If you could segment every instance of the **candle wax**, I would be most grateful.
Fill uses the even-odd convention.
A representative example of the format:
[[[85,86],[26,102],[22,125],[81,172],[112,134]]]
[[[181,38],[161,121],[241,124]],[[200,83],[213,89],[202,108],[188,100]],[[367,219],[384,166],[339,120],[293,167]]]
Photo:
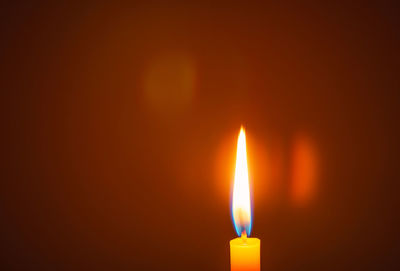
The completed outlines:
[[[230,241],[230,251],[231,271],[260,271],[260,239],[256,238],[247,238],[239,237]]]

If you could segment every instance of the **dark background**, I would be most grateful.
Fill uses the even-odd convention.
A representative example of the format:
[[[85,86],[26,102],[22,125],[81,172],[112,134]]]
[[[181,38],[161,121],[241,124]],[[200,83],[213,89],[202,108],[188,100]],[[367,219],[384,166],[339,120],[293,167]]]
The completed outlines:
[[[0,210],[1,270],[229,270],[229,240],[236,237],[230,216],[230,189],[234,171],[236,139],[241,123],[245,126],[248,138],[249,169],[254,189],[254,225],[252,235],[262,240],[262,270],[396,270],[400,269],[399,204],[399,115],[400,13],[394,1],[289,4],[265,3],[188,3],[70,4],[9,1],[1,4],[0,30],[2,146]]]

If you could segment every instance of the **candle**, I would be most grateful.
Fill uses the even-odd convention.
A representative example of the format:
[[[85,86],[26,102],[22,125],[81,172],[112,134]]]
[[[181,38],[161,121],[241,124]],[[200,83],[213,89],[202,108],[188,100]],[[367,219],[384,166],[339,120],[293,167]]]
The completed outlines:
[[[252,223],[250,193],[247,162],[246,143],[245,131],[242,126],[239,135],[237,145],[236,165],[232,199],[232,216],[236,232],[239,237],[230,241],[230,255],[231,271],[260,271],[260,240],[257,238],[248,238],[250,235]]]

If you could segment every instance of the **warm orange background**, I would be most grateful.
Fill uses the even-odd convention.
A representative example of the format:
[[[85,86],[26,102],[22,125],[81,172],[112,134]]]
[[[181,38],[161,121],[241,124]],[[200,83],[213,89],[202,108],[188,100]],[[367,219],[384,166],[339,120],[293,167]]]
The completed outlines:
[[[229,270],[229,240],[236,237],[230,218],[230,182],[233,177],[236,139],[241,123],[247,128],[249,169],[254,189],[254,214],[253,235],[261,239],[262,270],[399,270],[399,221],[398,217],[399,149],[399,67],[400,29],[399,10],[394,3],[312,3],[292,5],[284,4],[182,3],[116,4],[61,4],[56,0],[53,4],[28,3],[2,4],[0,22],[2,157],[0,200],[0,263],[3,270]]]

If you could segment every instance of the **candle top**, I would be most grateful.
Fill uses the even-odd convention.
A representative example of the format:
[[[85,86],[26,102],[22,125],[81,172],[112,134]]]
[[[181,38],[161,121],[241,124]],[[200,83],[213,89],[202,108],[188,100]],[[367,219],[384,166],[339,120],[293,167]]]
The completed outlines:
[[[233,246],[253,247],[259,246],[260,244],[260,239],[256,238],[247,238],[245,242],[241,237],[239,237],[230,241],[230,245]]]

